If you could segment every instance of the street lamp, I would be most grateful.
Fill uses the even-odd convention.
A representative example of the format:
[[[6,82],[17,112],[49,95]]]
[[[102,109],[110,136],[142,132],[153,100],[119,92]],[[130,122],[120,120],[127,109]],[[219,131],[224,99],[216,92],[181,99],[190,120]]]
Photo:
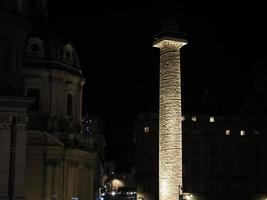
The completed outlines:
[[[103,198],[101,196],[101,188],[100,186],[98,190],[99,198],[99,199]]]
[[[105,196],[105,193],[102,193],[102,189],[104,188],[100,187],[99,188],[98,190],[99,200],[103,200],[104,199],[103,196]]]
[[[111,193],[112,196],[115,196],[116,194],[115,190],[114,192],[113,190]]]
[[[193,200],[193,196],[194,198],[193,194],[189,193],[184,193],[180,196],[182,196],[182,200],[184,199],[187,200]]]

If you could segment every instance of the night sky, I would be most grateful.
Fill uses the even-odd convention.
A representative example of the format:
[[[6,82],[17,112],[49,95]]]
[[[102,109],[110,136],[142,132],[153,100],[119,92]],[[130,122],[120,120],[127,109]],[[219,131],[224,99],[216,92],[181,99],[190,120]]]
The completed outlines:
[[[104,120],[106,127],[105,133],[107,145],[107,158],[117,160],[121,170],[127,170],[133,159],[133,123],[138,113],[149,112],[158,112],[159,62],[158,57],[159,50],[152,48],[153,38],[161,29],[161,20],[170,12],[175,13],[175,17],[179,23],[179,29],[187,34],[188,45],[183,48],[181,56],[182,64],[182,79],[183,113],[190,113],[238,114],[247,93],[251,93],[253,86],[251,72],[252,64],[261,59],[266,58],[266,13],[263,5],[247,3],[238,4],[228,3],[196,3],[192,1],[162,1],[156,0],[151,3],[139,0],[128,0],[123,2],[103,0],[92,3],[88,1],[68,1],[61,4],[59,2],[49,1],[50,20],[58,31],[68,36],[73,42],[79,54],[83,72],[86,79],[86,84],[84,92],[84,113],[88,112],[89,116],[98,116]],[[213,106],[202,106],[208,98]]]

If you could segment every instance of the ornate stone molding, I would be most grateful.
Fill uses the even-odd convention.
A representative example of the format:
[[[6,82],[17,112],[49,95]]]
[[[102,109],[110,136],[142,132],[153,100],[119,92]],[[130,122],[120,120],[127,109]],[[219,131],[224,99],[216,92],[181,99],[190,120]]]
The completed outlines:
[[[13,117],[10,113],[0,113],[0,128],[3,129],[7,129],[11,128],[12,121]]]
[[[21,129],[19,130],[24,129],[22,130],[26,129],[28,120],[28,116],[26,114],[24,115],[18,115],[16,118],[17,129]]]
[[[53,76],[52,79],[53,82],[58,84],[63,83],[63,79],[61,77]]]
[[[9,112],[1,112],[0,115],[0,128],[5,129],[10,129],[11,127],[13,118],[17,119],[16,120],[16,128],[17,130],[26,129],[28,118],[26,114],[17,113]]]

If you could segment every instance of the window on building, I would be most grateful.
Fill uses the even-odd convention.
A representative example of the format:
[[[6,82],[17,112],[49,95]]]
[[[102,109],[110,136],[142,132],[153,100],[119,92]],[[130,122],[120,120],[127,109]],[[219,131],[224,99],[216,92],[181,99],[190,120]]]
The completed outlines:
[[[209,173],[210,175],[214,175],[218,174],[218,164],[217,160],[210,160],[209,169]]]
[[[185,121],[185,116],[182,116],[182,121]]]
[[[68,51],[66,51],[66,56],[69,60],[71,57],[71,53],[68,49]]]
[[[192,116],[191,120],[192,118],[192,121],[197,121],[197,120],[196,116]]]
[[[144,133],[149,133],[150,129],[149,131],[149,126],[145,126],[147,127],[144,127]]]
[[[225,130],[225,135],[230,135],[230,130],[226,129],[228,130]]]
[[[73,48],[70,44],[66,44],[68,45],[65,45],[63,53],[63,58],[62,58],[64,62],[67,62],[69,64],[74,64],[75,53]]]
[[[31,111],[37,111],[39,110],[40,96],[40,90],[36,88],[31,88],[27,90],[27,95],[28,97],[32,97],[34,99],[34,103],[31,105],[30,110]]]
[[[244,130],[240,130],[240,135],[243,136],[245,135],[245,131]]]
[[[67,113],[68,115],[72,115],[73,113],[73,95],[68,93],[67,96]]]
[[[218,148],[219,144],[217,142],[213,141],[209,143],[209,155],[212,156],[216,156],[218,152]]]
[[[232,156],[233,148],[233,144],[229,141],[228,141],[224,143],[224,146],[228,148],[225,148],[224,153],[225,156],[227,157],[231,157]]]
[[[259,135],[260,133],[260,132],[255,130],[254,133],[255,135]]]
[[[215,118],[214,117],[210,117],[210,122],[215,122]]]
[[[38,44],[33,43],[31,46],[31,50],[35,52],[37,52],[40,48]]]
[[[231,175],[232,173],[233,166],[231,165],[233,165],[232,160],[225,160],[224,163],[224,167],[223,171],[225,175]]]

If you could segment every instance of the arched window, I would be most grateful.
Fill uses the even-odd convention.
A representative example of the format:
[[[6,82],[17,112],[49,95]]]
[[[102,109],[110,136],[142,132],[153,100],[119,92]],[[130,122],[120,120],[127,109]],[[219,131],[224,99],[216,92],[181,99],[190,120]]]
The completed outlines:
[[[38,44],[33,43],[31,46],[31,50],[35,52],[37,52],[39,49],[40,48]]]
[[[28,97],[32,97],[34,99],[34,103],[31,105],[30,110],[31,111],[39,111],[40,95],[40,90],[36,88],[31,88],[27,90],[27,95]]]
[[[68,115],[72,115],[73,113],[73,95],[69,93],[67,95],[67,113]]]
[[[44,41],[40,38],[36,37],[32,37],[28,39],[27,44],[25,49],[25,53],[26,57],[33,57],[44,58],[45,56]]]
[[[74,64],[74,51],[73,47],[69,44],[68,44],[64,46],[63,51],[63,62],[65,62],[72,65]]]

